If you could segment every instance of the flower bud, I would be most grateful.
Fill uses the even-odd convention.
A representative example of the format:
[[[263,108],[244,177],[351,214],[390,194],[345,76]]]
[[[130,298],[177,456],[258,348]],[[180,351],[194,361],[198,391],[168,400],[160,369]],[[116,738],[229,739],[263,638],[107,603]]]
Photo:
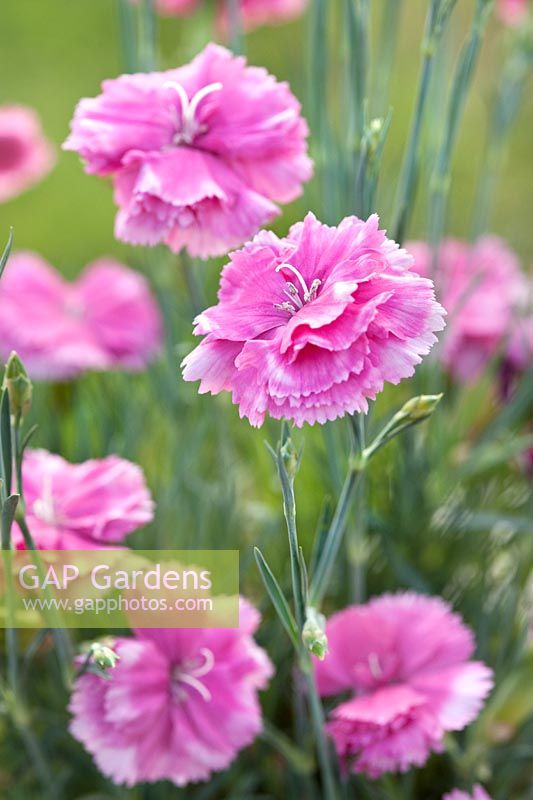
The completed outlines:
[[[306,620],[302,632],[302,640],[307,649],[321,660],[324,659],[328,651],[328,641],[325,633],[326,621],[325,616],[310,606],[307,610]]]
[[[113,668],[115,667],[117,662],[120,658],[110,647],[101,642],[95,642],[90,647],[90,655],[93,662],[102,669]]]
[[[433,413],[443,396],[442,393],[437,395],[422,395],[412,398],[404,404],[396,416],[398,418],[405,421],[417,422],[426,419]]]
[[[31,406],[33,386],[30,380],[22,362],[14,350],[10,355],[5,368],[4,377],[3,388],[7,390],[9,397],[11,414],[15,417],[24,417],[29,411]]]

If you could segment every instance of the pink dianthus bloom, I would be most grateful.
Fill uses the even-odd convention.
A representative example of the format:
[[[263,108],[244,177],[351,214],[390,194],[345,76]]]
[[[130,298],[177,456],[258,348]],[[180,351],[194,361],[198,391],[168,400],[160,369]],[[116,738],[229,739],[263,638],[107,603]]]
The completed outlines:
[[[353,697],[337,706],[330,715],[327,727],[342,763],[356,773],[365,773],[372,779],[391,771],[405,772],[412,766],[422,766],[432,751],[439,752],[443,749],[443,739],[446,732],[461,730],[476,717],[492,685],[492,672],[484,664],[468,660],[475,648],[472,633],[441,599],[409,593],[378,597],[363,606],[353,606],[333,615],[326,626],[330,653],[323,662],[315,661],[319,692],[323,697],[353,691]]]
[[[239,751],[251,743],[262,729],[262,717],[257,692],[266,686],[273,670],[267,655],[252,638],[260,619],[258,612],[247,601],[241,600],[239,629],[205,629],[137,630],[135,638],[115,639],[114,649],[120,658],[108,681],[90,673],[77,678],[70,705],[72,715],[71,732],[92,754],[99,769],[116,783],[132,786],[138,783],[168,780],[179,786],[208,779],[212,773],[226,769],[235,759]]]
[[[491,800],[490,796],[487,793],[480,785],[473,786],[473,793],[469,794],[461,790],[455,790],[443,796],[442,800]]]
[[[245,241],[280,212],[275,202],[289,202],[301,194],[303,181],[309,180],[313,167],[307,155],[307,126],[300,114],[300,105],[285,83],[279,83],[262,68],[248,67],[244,58],[236,57],[224,48],[210,43],[189,65],[162,73],[127,75],[104,82],[102,95],[79,102],[72,124],[72,133],[63,147],[79,152],[89,173],[112,176],[119,210],[114,228],[118,238],[133,244],[154,245],[164,241],[175,253],[186,247],[191,255],[204,258],[221,254]]]
[[[241,250],[233,253],[222,272],[218,304],[201,313],[196,320],[195,335],[206,335],[200,345],[183,360],[184,380],[201,380],[199,393],[231,391],[234,402],[254,426],[262,425],[266,411],[273,417],[291,419],[298,426],[329,421],[345,414],[368,410],[367,400],[382,390],[385,381],[395,384],[410,375],[437,339],[433,333],[444,328],[443,309],[435,300],[432,281],[410,271],[414,259],[381,231],[376,214],[364,222],[354,217],[345,218],[337,228],[322,224],[310,213],[282,239],[269,232],[262,232]]]
[[[518,27],[524,22],[528,15],[529,11],[529,6],[530,0],[498,0],[497,7],[499,17],[504,24],[510,27]]]
[[[74,464],[44,450],[30,450],[25,453],[22,476],[27,524],[38,549],[75,550],[95,549],[122,542],[126,535],[153,520],[153,503],[141,469],[137,465],[113,455],[99,460],[91,460]],[[16,549],[25,549],[24,540],[16,522],[13,529],[13,541]]]
[[[511,333],[508,340],[505,353],[500,370],[500,387],[502,399],[507,402],[511,399],[525,373],[533,369],[533,315],[516,318],[513,323]],[[533,447],[531,447],[521,456],[520,462],[528,475],[533,475]],[[532,428],[531,422],[527,428]]]
[[[52,168],[55,162],[55,155],[52,145],[44,138],[39,118],[33,109],[21,106],[1,106],[0,111],[0,203],[15,197],[43,178]]]
[[[189,14],[196,9],[199,4],[199,0],[156,0],[155,6],[156,6],[158,12],[164,15],[172,16],[177,15],[177,16]]]
[[[240,0],[240,12],[244,29],[249,30],[264,25],[283,23],[295,19],[304,12],[308,4],[308,0]],[[220,10],[219,19],[223,28],[228,29],[228,17],[227,4],[224,0],[219,6]]]
[[[511,335],[508,342],[506,352],[506,359],[515,371],[522,373],[533,367],[533,315],[517,318],[513,323]]]
[[[67,283],[57,271],[36,254],[20,252],[12,256],[0,283],[0,355],[5,359],[12,349],[19,354],[32,377],[38,379],[66,379],[88,370],[105,370],[120,368],[135,370],[143,368],[156,354],[160,346],[162,325],[159,310],[145,278],[133,270],[110,259],[102,259],[87,266],[74,283]]]
[[[475,380],[496,354],[509,333],[516,310],[524,302],[528,289],[516,255],[496,236],[484,236],[473,246],[466,242],[452,239],[445,240],[440,247],[435,280],[437,295],[449,314],[448,325],[440,355],[445,368],[460,382]],[[406,246],[416,259],[413,269],[426,277],[432,274],[432,255],[430,246],[422,242],[409,242]]]
[[[302,14],[308,4],[308,0],[239,0],[239,11],[244,27],[248,30],[262,25],[279,23],[292,20]],[[156,0],[156,8],[160,14],[170,16],[183,16],[192,12],[201,4],[199,0]],[[228,26],[227,0],[219,0],[219,21],[225,30]],[[136,4],[139,0],[133,0]]]

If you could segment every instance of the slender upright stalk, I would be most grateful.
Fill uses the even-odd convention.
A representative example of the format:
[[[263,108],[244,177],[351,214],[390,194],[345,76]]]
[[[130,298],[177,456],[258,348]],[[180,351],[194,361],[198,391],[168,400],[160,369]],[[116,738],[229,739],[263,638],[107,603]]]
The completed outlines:
[[[13,616],[12,612],[14,607],[14,591],[12,567],[11,536],[10,525],[6,516],[2,510],[1,521],[2,553],[4,572],[4,577],[6,584],[6,611],[8,616],[6,624],[5,634],[6,644],[6,670],[9,684],[14,694],[18,694],[18,662],[17,658],[18,648],[18,639],[17,630],[14,624]]]
[[[22,695],[18,664],[18,636],[13,617],[14,601],[14,591],[11,542],[11,531],[14,509],[8,513],[8,507],[11,500],[17,502],[16,496],[11,496],[7,501],[3,502],[0,517],[2,556],[6,594],[6,603],[7,623],[5,631],[6,647],[6,686],[2,688],[3,700],[15,728],[23,743],[32,764],[42,785],[45,797],[53,797],[58,800],[59,796],[54,787],[54,778],[40,747],[38,738],[34,735],[31,721]]]
[[[139,30],[138,43],[137,64],[138,68],[144,71],[153,71],[156,67],[157,60],[156,53],[156,44],[157,22],[154,4],[154,0],[141,0],[139,11]]]
[[[343,213],[365,216],[365,182],[367,154],[365,144],[365,133],[367,125],[367,118],[366,108],[368,89],[369,55],[369,10],[367,0],[344,0],[347,55],[346,60],[345,89],[346,99],[346,159],[345,174],[348,181],[347,203],[343,209]]]
[[[302,573],[300,561],[300,553],[296,523],[296,505],[294,491],[294,476],[289,474],[281,457],[278,460],[278,473],[282,489],[284,514],[286,522],[288,535],[291,573],[291,578],[296,621],[299,632],[304,627],[306,604],[302,587]]]
[[[199,279],[199,267],[193,263],[188,254],[184,252],[181,256],[181,264],[187,291],[190,301],[192,312],[194,317],[204,310],[206,306],[204,287]]]
[[[311,655],[304,646],[301,637],[306,615],[305,577],[302,571],[301,556],[296,523],[296,503],[294,491],[294,479],[299,459],[294,452],[286,452],[292,446],[289,438],[284,444],[279,448],[277,456],[277,466],[282,490],[284,511],[287,527],[290,555],[292,588],[296,621],[300,638],[298,662],[305,682],[314,737],[321,772],[323,796],[326,800],[337,800],[338,796],[330,749],[326,738],[324,726],[324,715],[315,680]]]
[[[312,0],[310,15],[309,80],[308,100],[315,164],[322,219],[327,222],[332,222],[337,219],[339,207],[339,194],[336,170],[338,162],[338,143],[335,139],[329,117],[328,88],[329,79],[328,32],[329,13],[328,0]]]
[[[315,735],[315,739],[322,778],[323,800],[337,800],[338,794],[331,759],[331,751],[325,733],[325,718],[321,700],[317,688],[311,658],[307,653],[302,669],[306,686],[312,724]],[[352,794],[352,799],[356,800],[355,794]]]
[[[404,5],[404,0],[384,0],[378,42],[378,49],[377,60],[380,68],[375,70],[374,88],[372,94],[372,113],[377,116],[383,116],[387,113],[390,81],[395,54],[401,17]]]
[[[439,244],[444,231],[450,183],[450,169],[455,146],[469,91],[471,87],[479,55],[484,31],[492,5],[492,0],[476,0],[474,17],[470,33],[461,53],[452,84],[443,137],[430,183],[428,237],[433,249],[435,262]]]
[[[22,419],[18,413],[12,421],[12,442],[17,490],[20,499],[18,503],[16,514],[16,520],[22,534],[26,548],[32,553],[32,560],[42,577],[44,578],[43,565],[25,517],[24,492],[22,477],[23,450],[20,436]],[[73,658],[73,649],[69,635],[61,626],[61,619],[51,606],[48,612],[51,622],[56,624],[51,630],[55,645],[64,686],[69,689],[71,682]]]
[[[331,575],[342,541],[350,508],[363,467],[357,460],[351,458],[344,483],[319,563],[312,579],[310,590],[310,605],[319,607],[327,589]]]
[[[533,50],[519,38],[505,62],[493,99],[490,114],[486,145],[476,193],[475,211],[471,238],[474,240],[488,229],[495,195],[505,157],[509,137],[521,106],[525,85],[532,71],[533,57]]]
[[[137,58],[136,37],[134,15],[135,12],[130,0],[117,0],[117,5],[121,46],[125,71],[129,73],[135,72],[138,67],[137,62]]]
[[[229,30],[229,40],[230,46],[234,53],[239,54],[243,53],[244,49],[244,41],[242,23],[242,17],[240,5],[240,0],[225,0],[226,4]]]
[[[443,0],[431,0],[426,21],[425,32],[422,47],[422,63],[413,116],[400,178],[396,207],[392,229],[394,239],[401,243],[405,237],[415,200],[420,156],[421,136],[426,115],[429,90],[434,66],[437,47],[442,35],[446,21],[454,4]]]
[[[366,571],[364,562],[366,547],[367,530],[366,525],[367,493],[367,483],[365,474],[361,474],[354,491],[355,501],[357,512],[352,536],[348,538],[348,560],[351,567],[351,580],[352,600],[356,603],[364,602],[366,594]],[[359,414],[352,420],[357,432],[357,445],[359,454],[363,454],[366,447],[366,422],[364,414]]]

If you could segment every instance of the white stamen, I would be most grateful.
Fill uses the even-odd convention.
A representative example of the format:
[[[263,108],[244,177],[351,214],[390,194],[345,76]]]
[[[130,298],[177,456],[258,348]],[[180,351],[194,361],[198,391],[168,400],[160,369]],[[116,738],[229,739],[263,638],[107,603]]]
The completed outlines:
[[[319,287],[320,287],[321,283],[320,279],[314,279],[309,291],[304,294],[304,302],[308,302],[311,300],[316,299],[316,295]]]
[[[308,288],[304,278],[297,268],[292,265],[288,263],[282,263],[276,268],[276,272],[279,272],[284,269],[288,269],[293,272],[293,273],[297,278],[303,290],[304,294],[308,292]]]
[[[380,664],[378,655],[375,653],[370,653],[368,657],[369,668],[372,675],[377,681],[382,677],[383,673],[382,669]]]
[[[290,299],[292,301],[296,304],[298,308],[303,308],[303,303],[299,295],[297,287],[291,282],[287,282],[284,292]]]
[[[303,292],[303,301],[297,287],[292,281],[286,281],[284,292],[291,301],[290,303],[284,302],[280,304],[274,304],[274,309],[287,311],[292,315],[296,313],[299,309],[303,308],[304,304],[312,300],[316,299],[318,290],[321,284],[321,280],[317,278],[313,280],[311,287],[309,288],[304,278],[298,269],[289,263],[282,263],[276,267],[276,272],[286,269],[290,270],[296,277],[300,285]]]
[[[180,666],[176,667],[172,674],[172,678],[174,682],[173,691],[174,700],[185,700],[187,696],[186,692],[176,684],[185,684],[198,692],[205,702],[211,701],[212,697],[211,693],[207,687],[199,680],[206,675],[213,669],[215,662],[214,654],[207,648],[200,648],[200,654],[205,661],[201,664],[195,667],[194,663],[186,662]]]
[[[282,303],[277,303],[273,305],[276,310],[287,311],[292,315],[292,314],[296,313],[297,310],[295,306],[290,303],[286,301]]]
[[[205,131],[205,127],[198,125],[195,115],[202,100],[210,94],[223,88],[222,83],[218,82],[207,85],[203,87],[189,100],[188,96],[184,88],[178,82],[172,81],[168,81],[164,83],[164,87],[173,89],[178,95],[180,101],[182,116],[181,123],[176,117],[175,122],[180,128],[174,137],[173,143],[177,145],[183,143],[188,144],[192,144],[196,135]]]

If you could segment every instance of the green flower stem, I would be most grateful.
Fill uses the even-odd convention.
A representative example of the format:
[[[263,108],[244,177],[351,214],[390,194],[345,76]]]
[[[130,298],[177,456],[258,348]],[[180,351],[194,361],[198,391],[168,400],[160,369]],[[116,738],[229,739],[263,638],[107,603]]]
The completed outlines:
[[[353,602],[358,603],[364,602],[366,595],[366,579],[365,556],[367,532],[366,519],[367,495],[367,481],[362,473],[354,491],[354,501],[357,508],[357,516],[352,536],[348,539],[348,561],[351,566],[351,585]],[[358,414],[352,421],[356,430],[357,444],[360,454],[365,453],[366,441],[366,422],[364,414]]]
[[[359,146],[361,142],[366,124],[365,116],[365,102],[367,94],[368,70],[369,55],[368,51],[369,35],[369,15],[368,0],[345,0],[345,19],[348,49],[347,66],[347,98],[348,120],[347,132],[348,136],[348,148],[352,147],[354,143]]]
[[[152,71],[156,69],[157,60],[156,49],[157,20],[154,5],[154,0],[141,0],[139,11],[139,30],[137,54],[137,64],[138,68],[146,72]]]
[[[286,435],[277,451],[277,466],[282,490],[284,511],[287,527],[290,555],[292,587],[296,620],[299,636],[298,663],[305,682],[313,731],[322,780],[323,797],[327,800],[337,800],[338,794],[330,750],[324,728],[324,715],[314,676],[313,666],[310,654],[303,645],[301,637],[306,615],[305,578],[302,568],[301,552],[298,539],[296,520],[296,504],[294,490],[294,480],[298,465],[299,458],[292,450],[292,444]]]
[[[125,71],[129,73],[134,73],[137,69],[137,53],[134,14],[135,12],[130,0],[117,0],[117,6],[121,46]]]
[[[281,456],[278,459],[278,473],[282,489],[284,514],[288,532],[292,588],[296,622],[300,634],[304,624],[306,609],[306,605],[302,589],[302,576],[299,546],[296,523],[296,505],[294,491],[294,477],[289,475]]]
[[[455,4],[449,0],[431,0],[426,22],[426,28],[422,48],[422,63],[413,117],[399,183],[398,194],[392,230],[394,239],[401,243],[405,237],[415,201],[421,146],[421,136],[427,111],[427,104],[437,49],[445,28],[445,24]]]
[[[401,16],[404,5],[404,0],[384,0],[379,33],[378,50],[378,59],[379,67],[376,71],[374,88],[372,94],[372,110],[374,115],[381,116],[386,113],[388,106],[389,89],[397,42]]]
[[[516,41],[514,46],[504,64],[500,79],[496,89],[491,107],[487,139],[476,195],[475,210],[472,233],[473,241],[488,230],[494,198],[499,181],[505,157],[509,136],[516,121],[522,102],[526,82],[531,74],[533,63],[533,48],[520,37]]]
[[[321,700],[317,689],[313,666],[310,655],[308,653],[303,657],[304,661],[301,665],[306,687],[312,725],[315,735],[315,739],[322,778],[322,787],[324,800],[337,800],[338,796],[331,755],[331,748],[325,735],[325,718]],[[352,793],[352,799],[355,800],[355,794]]]
[[[310,593],[310,604],[314,607],[320,607],[331,577],[331,573],[342,542],[348,516],[359,480],[366,465],[364,460],[351,457],[347,473],[322,554],[311,582]]]
[[[50,604],[46,612],[46,619],[53,637],[63,683],[66,689],[70,689],[72,683],[74,654],[71,640],[67,631],[62,626],[62,620],[58,611]],[[31,557],[39,575],[40,583],[44,580],[45,574],[43,564],[28,526],[21,503],[16,516],[16,520],[23,536],[26,547],[31,553]],[[47,599],[53,598],[47,586],[44,591]]]
[[[242,18],[239,0],[226,0],[227,14],[229,25],[229,41],[232,51],[237,54],[242,54],[244,51],[244,41],[242,23]]]
[[[455,146],[469,91],[471,87],[481,47],[484,31],[492,5],[492,0],[476,0],[473,24],[470,33],[461,53],[454,77],[446,116],[444,134],[430,183],[428,237],[434,253],[434,264],[436,260],[437,250],[445,228],[447,205],[451,177],[450,170]]]
[[[373,154],[370,147],[367,114],[368,77],[369,71],[369,0],[345,0],[344,5],[347,42],[346,73],[345,77],[346,131],[346,144],[345,165],[343,171],[348,181],[347,201],[342,210],[346,214],[356,214],[365,219],[369,214],[368,174],[372,169]]]
[[[18,694],[19,679],[18,678],[18,662],[17,658],[18,648],[18,639],[17,630],[14,624],[13,614],[14,604],[14,589],[12,569],[12,553],[10,547],[10,531],[8,526],[6,525],[4,516],[2,513],[2,556],[6,586],[6,612],[7,616],[5,633],[6,645],[6,672],[9,684],[13,693]]]
[[[339,154],[338,145],[333,135],[328,112],[328,86],[330,74],[328,52],[328,28],[330,8],[329,0],[312,0],[310,11],[309,68],[308,97],[310,127],[314,134],[311,138],[315,164],[317,191],[317,201],[320,205],[322,220],[332,223],[337,221],[339,206],[339,178],[337,171]]]
[[[190,301],[193,317],[195,317],[203,311],[206,306],[205,293],[200,278],[199,265],[194,263],[185,251],[181,256],[182,271],[187,291]]]
[[[6,508],[4,503],[1,515],[1,533],[2,555],[6,585],[6,609],[7,617],[5,633],[6,647],[6,670],[7,686],[1,690],[4,702],[14,726],[23,743],[43,787],[45,797],[60,798],[54,787],[54,781],[52,773],[41,750],[38,738],[33,733],[32,724],[21,693],[20,679],[18,665],[18,636],[13,617],[14,603],[14,587],[12,565],[11,534],[12,516],[5,513]]]
[[[40,578],[44,579],[44,567],[25,517],[22,475],[23,449],[20,436],[21,428],[21,418],[18,414],[12,421],[12,431],[13,451],[18,494],[20,498],[16,513],[16,520],[22,534],[26,547],[31,553],[32,561],[36,567]],[[73,670],[73,650],[71,641],[67,631],[62,626],[62,620],[57,610],[50,606],[46,613],[51,627],[63,681],[65,688],[70,688]],[[51,597],[48,588],[44,591]]]

